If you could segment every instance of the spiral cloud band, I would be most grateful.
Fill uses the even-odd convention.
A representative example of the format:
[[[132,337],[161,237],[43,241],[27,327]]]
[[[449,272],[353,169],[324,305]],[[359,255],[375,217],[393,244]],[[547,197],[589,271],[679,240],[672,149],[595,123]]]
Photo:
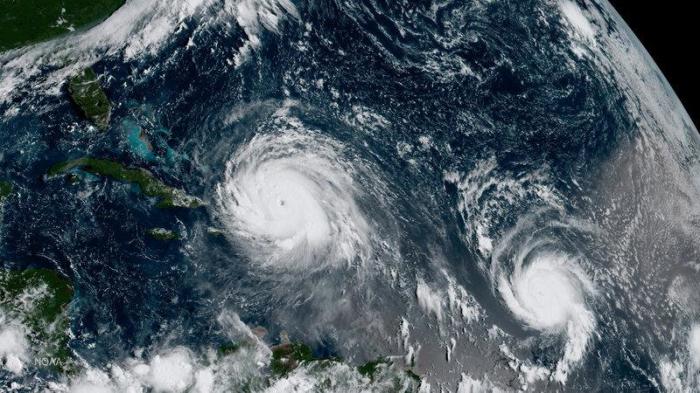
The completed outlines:
[[[534,329],[543,330],[559,330],[584,307],[584,292],[592,287],[584,273],[577,267],[570,263],[566,255],[548,253],[537,257],[527,266],[517,265],[509,281],[504,277],[500,277],[499,288],[512,312]]]
[[[531,328],[547,334],[563,334],[567,337],[564,352],[551,378],[565,383],[571,365],[581,360],[585,354],[586,347],[596,326],[596,320],[586,301],[595,292],[595,287],[577,263],[577,259],[566,253],[548,250],[537,250],[533,247],[526,250],[515,258],[513,270],[510,275],[500,274],[497,286],[506,304],[513,314]]]
[[[360,193],[353,178],[357,171],[355,164],[338,155],[343,149],[341,144],[307,130],[293,129],[287,132],[257,135],[234,154],[233,158],[227,163],[224,179],[217,187],[218,204],[224,223],[232,234],[246,244],[253,260],[269,267],[284,269],[310,269],[365,262],[370,254],[370,227],[357,205],[355,198]]]

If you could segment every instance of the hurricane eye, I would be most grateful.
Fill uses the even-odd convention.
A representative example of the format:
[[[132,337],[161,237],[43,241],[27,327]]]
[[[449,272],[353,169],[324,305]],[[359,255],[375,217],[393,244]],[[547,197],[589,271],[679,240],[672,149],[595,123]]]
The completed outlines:
[[[512,271],[499,270],[498,281],[498,289],[506,305],[515,317],[527,327],[544,335],[560,335],[566,338],[566,349],[554,372],[553,377],[561,382],[565,381],[571,366],[582,359],[589,341],[595,329],[596,319],[588,303],[588,298],[594,295],[593,285],[579,265],[578,258],[565,252],[542,251],[534,250],[528,253],[519,253],[512,262]]]
[[[338,156],[339,145],[316,134],[289,132],[257,136],[235,152],[227,167],[224,181],[219,185],[217,194],[220,217],[232,235],[247,247],[253,260],[266,266],[289,269],[322,267],[346,264],[357,259],[366,259],[370,249],[370,226],[354,200],[360,192],[353,178],[355,164]]]

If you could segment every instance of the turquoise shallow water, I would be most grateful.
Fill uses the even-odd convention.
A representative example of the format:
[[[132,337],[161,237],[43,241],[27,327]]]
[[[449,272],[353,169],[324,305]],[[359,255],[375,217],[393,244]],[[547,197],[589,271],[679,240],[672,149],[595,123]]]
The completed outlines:
[[[122,123],[122,125],[128,135],[126,137],[132,152],[139,157],[145,160],[151,161],[155,159],[155,156],[152,151],[152,147],[144,134],[142,129],[134,122],[127,120]]]

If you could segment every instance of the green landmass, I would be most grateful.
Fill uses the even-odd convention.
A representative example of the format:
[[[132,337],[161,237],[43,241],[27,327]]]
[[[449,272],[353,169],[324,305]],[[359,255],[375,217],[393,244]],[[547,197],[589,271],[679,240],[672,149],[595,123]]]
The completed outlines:
[[[0,52],[30,44],[47,40],[68,33],[72,31],[93,25],[105,19],[124,4],[124,0],[0,0]]]
[[[384,358],[379,358],[379,359],[372,361],[366,363],[358,367],[358,371],[360,374],[373,380],[376,373],[381,366],[391,364],[388,360]]]
[[[13,187],[11,183],[7,181],[1,180],[0,181],[0,203],[4,201],[11,194],[13,190]]]
[[[414,381],[419,382],[421,381],[421,377],[414,372],[414,371],[410,369],[406,369],[405,371],[408,376],[414,380]]]
[[[314,357],[311,348],[301,343],[284,343],[276,346],[272,348],[272,359],[270,365],[270,369],[273,375],[278,376],[284,376],[298,367],[305,362],[320,360]]]
[[[53,270],[45,269],[36,269],[16,270],[0,269],[0,308],[5,314],[8,319],[19,321],[27,330],[27,337],[32,346],[34,353],[35,359],[45,359],[43,364],[52,367],[61,372],[70,372],[74,366],[71,352],[68,346],[69,338],[68,332],[69,326],[69,321],[66,310],[73,296],[73,289],[69,281]]]
[[[106,130],[108,128],[111,115],[111,104],[100,84],[96,74],[93,69],[88,67],[69,79],[68,84],[68,91],[73,102],[77,105],[80,110],[82,115],[93,123],[102,130]]]
[[[217,354],[221,357],[224,357],[237,352],[241,347],[241,344],[230,342],[232,343],[226,343],[219,346],[217,350]]]
[[[68,175],[67,173],[66,179],[70,185],[75,185],[80,183],[81,179],[80,175],[79,175],[75,173],[69,173]]]
[[[309,367],[307,371],[314,373],[321,373],[330,366],[344,362],[339,358],[321,358],[314,356],[311,348],[300,342],[287,342],[282,344],[272,347],[272,356],[270,364],[270,371],[273,379],[287,377],[292,371],[301,366],[305,365]],[[385,381],[388,376],[393,375],[391,387],[383,391],[401,393],[406,393],[419,391],[422,382],[421,377],[410,369],[398,369],[392,371],[393,363],[388,358],[380,358],[357,367],[358,373],[365,377],[369,378],[371,385],[377,378]],[[334,382],[327,378],[323,383],[330,389]]]
[[[369,378],[372,381],[374,381],[375,377],[382,367],[388,367],[392,365],[392,363],[389,359],[385,358],[380,358],[373,361],[368,362],[362,365],[358,366],[358,372],[362,375]],[[420,384],[422,378],[411,369],[404,369],[403,372],[410,378],[417,383]]]
[[[152,173],[145,169],[141,168],[129,168],[118,162],[108,160],[89,157],[85,157],[60,163],[51,167],[47,173],[47,177],[52,177],[69,172],[76,169],[96,175],[108,177],[117,181],[126,182],[138,185],[143,194],[150,197],[155,197],[159,199],[157,206],[161,208],[181,207],[186,208],[196,208],[203,205],[203,201],[198,198],[188,195],[182,190],[168,186],[161,181],[154,177]]]
[[[163,241],[178,240],[181,238],[176,232],[163,228],[152,228],[147,230],[147,234],[154,239]]]

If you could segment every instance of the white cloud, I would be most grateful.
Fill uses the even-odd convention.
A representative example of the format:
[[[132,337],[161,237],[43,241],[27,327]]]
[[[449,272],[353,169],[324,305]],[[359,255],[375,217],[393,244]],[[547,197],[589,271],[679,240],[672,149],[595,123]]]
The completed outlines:
[[[188,350],[182,347],[178,347],[169,352],[154,357],[150,363],[150,369],[145,381],[157,392],[182,392],[192,385],[194,377],[194,370],[193,361]]]
[[[493,383],[488,380],[478,380],[471,377],[465,374],[462,374],[462,378],[457,388],[456,393],[499,393],[504,391],[493,385]]]
[[[195,374],[195,383],[193,389],[193,393],[208,393],[213,392],[215,380],[215,376],[212,368],[208,367],[203,369],[198,370]]]
[[[442,295],[428,286],[422,279],[418,279],[416,290],[416,296],[420,307],[427,313],[433,313],[439,321],[443,319],[443,302]]]
[[[595,38],[595,30],[593,26],[581,9],[576,3],[570,0],[565,0],[560,3],[560,8],[567,21],[568,21],[578,35],[583,38],[594,42]]]
[[[19,324],[11,323],[4,326],[0,325],[0,359],[4,361],[6,369],[15,374],[21,374],[27,361],[29,360],[29,345],[26,338],[25,329]]]
[[[690,331],[688,339],[688,349],[691,361],[695,369],[696,370],[700,370],[700,324],[695,324]]]

